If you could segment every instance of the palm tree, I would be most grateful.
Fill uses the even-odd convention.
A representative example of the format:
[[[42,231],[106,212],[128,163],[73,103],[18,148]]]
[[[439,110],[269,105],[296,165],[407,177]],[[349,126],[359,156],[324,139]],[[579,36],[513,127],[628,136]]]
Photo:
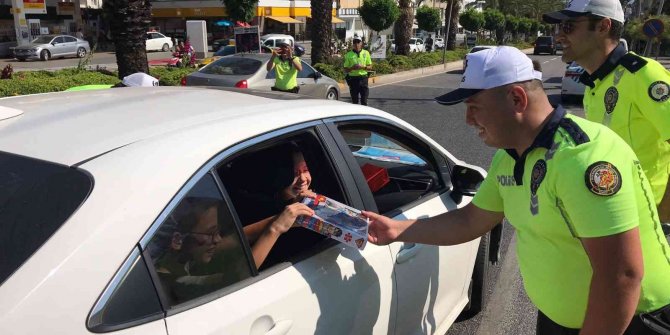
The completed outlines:
[[[414,14],[411,0],[399,0],[400,15],[394,26],[394,31],[396,50],[396,54],[403,55],[408,55],[410,51],[409,48],[409,40],[411,36],[412,28],[414,20]]]
[[[332,0],[310,0],[312,17],[311,24],[311,41],[312,39],[311,60],[312,64],[323,63],[329,58],[330,43],[330,39],[332,35]]]
[[[138,72],[148,73],[148,64],[146,52],[146,33],[150,25],[151,19],[151,6],[149,0],[105,0],[103,7],[109,23],[113,42],[115,46],[118,70],[118,75],[120,79],[128,75]]]
[[[447,50],[455,50],[456,46],[456,35],[458,31],[459,19],[459,14],[462,4],[462,0],[446,0],[447,5],[445,9],[445,21],[449,21],[448,20],[449,15],[451,15],[451,20],[450,22],[448,40],[446,46],[445,46]],[[448,12],[451,7],[451,13]],[[450,3],[453,1],[453,4]]]

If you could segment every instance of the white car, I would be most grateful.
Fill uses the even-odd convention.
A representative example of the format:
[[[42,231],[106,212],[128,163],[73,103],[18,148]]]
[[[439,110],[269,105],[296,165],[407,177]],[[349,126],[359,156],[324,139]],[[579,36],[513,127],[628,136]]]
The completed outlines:
[[[164,35],[158,32],[146,32],[146,51],[168,51],[172,49],[174,45],[171,38]]]
[[[409,43],[410,52],[425,52],[425,46],[424,41],[420,38],[410,38]]]
[[[471,48],[468,52],[468,54],[496,47],[497,46],[487,45],[479,45]],[[463,61],[462,71],[464,72],[465,71],[466,63],[466,58],[464,58]]]
[[[583,97],[585,90],[585,85],[578,81],[584,70],[582,67],[573,61],[566,66],[565,72],[562,78],[561,91],[561,102],[574,102],[581,101]]]
[[[435,49],[441,49],[445,47],[445,42],[443,38],[435,38],[434,41],[434,45]]]
[[[155,87],[40,94],[0,99],[0,310],[0,334],[86,334],[103,332],[117,334],[392,334],[445,333],[473,296],[471,307],[476,311],[488,259],[488,236],[459,245],[444,247],[399,242],[384,246],[369,244],[361,251],[301,227],[292,228],[281,236],[263,266],[257,271],[243,226],[260,216],[277,214],[260,199],[275,195],[268,188],[277,178],[276,148],[298,144],[311,171],[313,190],[356,208],[381,212],[396,218],[430,217],[468,204],[485,173],[481,168],[464,163],[411,125],[394,116],[372,108],[331,101],[298,99],[292,94],[199,88]],[[195,207],[187,206],[205,200],[215,205],[213,230],[199,230],[201,220],[193,216],[189,230],[180,230]],[[200,247],[201,264],[181,253]]]

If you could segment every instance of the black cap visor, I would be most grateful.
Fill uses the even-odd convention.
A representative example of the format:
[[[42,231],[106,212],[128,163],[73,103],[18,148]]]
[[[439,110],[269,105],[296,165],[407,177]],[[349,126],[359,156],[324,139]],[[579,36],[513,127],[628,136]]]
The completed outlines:
[[[460,88],[435,98],[437,102],[443,105],[453,105],[459,103],[480,92],[483,89],[468,89]]]
[[[562,10],[543,14],[542,18],[544,22],[551,24],[557,24],[569,19],[583,16],[587,16],[591,14],[590,12],[579,12],[568,10]]]

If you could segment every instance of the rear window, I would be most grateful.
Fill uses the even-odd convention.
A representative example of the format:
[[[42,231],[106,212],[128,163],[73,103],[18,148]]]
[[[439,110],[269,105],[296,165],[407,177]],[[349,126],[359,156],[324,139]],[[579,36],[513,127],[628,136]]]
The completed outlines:
[[[548,36],[544,37],[538,37],[536,41],[536,43],[551,44],[552,42],[552,38]]]
[[[12,154],[0,152],[0,285],[13,273],[59,229],[85,200],[93,187],[93,182],[87,174],[78,169]]]
[[[484,50],[489,49],[489,47],[473,47],[470,52],[471,53],[472,53]]]
[[[224,57],[212,63],[200,70],[200,73],[222,75],[250,75],[256,73],[262,65],[261,61],[256,59],[239,57]]]

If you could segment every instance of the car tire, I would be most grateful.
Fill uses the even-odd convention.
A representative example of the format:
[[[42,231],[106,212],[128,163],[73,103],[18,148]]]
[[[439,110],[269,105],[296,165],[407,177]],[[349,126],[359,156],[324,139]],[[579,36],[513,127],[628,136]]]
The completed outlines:
[[[81,58],[85,57],[87,53],[85,48],[81,47],[79,48],[78,48],[76,56],[79,58]]]
[[[335,88],[331,88],[327,91],[326,98],[328,100],[338,100],[339,98],[337,90]]]
[[[40,54],[40,59],[43,61],[47,61],[49,60],[51,56],[49,51],[47,50],[42,50]]]
[[[462,320],[469,319],[473,317],[483,310],[488,297],[487,291],[489,272],[490,232],[481,237],[477,254],[469,289],[468,288],[469,301],[459,318]]]
[[[164,52],[169,51],[170,49],[169,44],[165,43],[165,45],[164,43],[161,50]]]

